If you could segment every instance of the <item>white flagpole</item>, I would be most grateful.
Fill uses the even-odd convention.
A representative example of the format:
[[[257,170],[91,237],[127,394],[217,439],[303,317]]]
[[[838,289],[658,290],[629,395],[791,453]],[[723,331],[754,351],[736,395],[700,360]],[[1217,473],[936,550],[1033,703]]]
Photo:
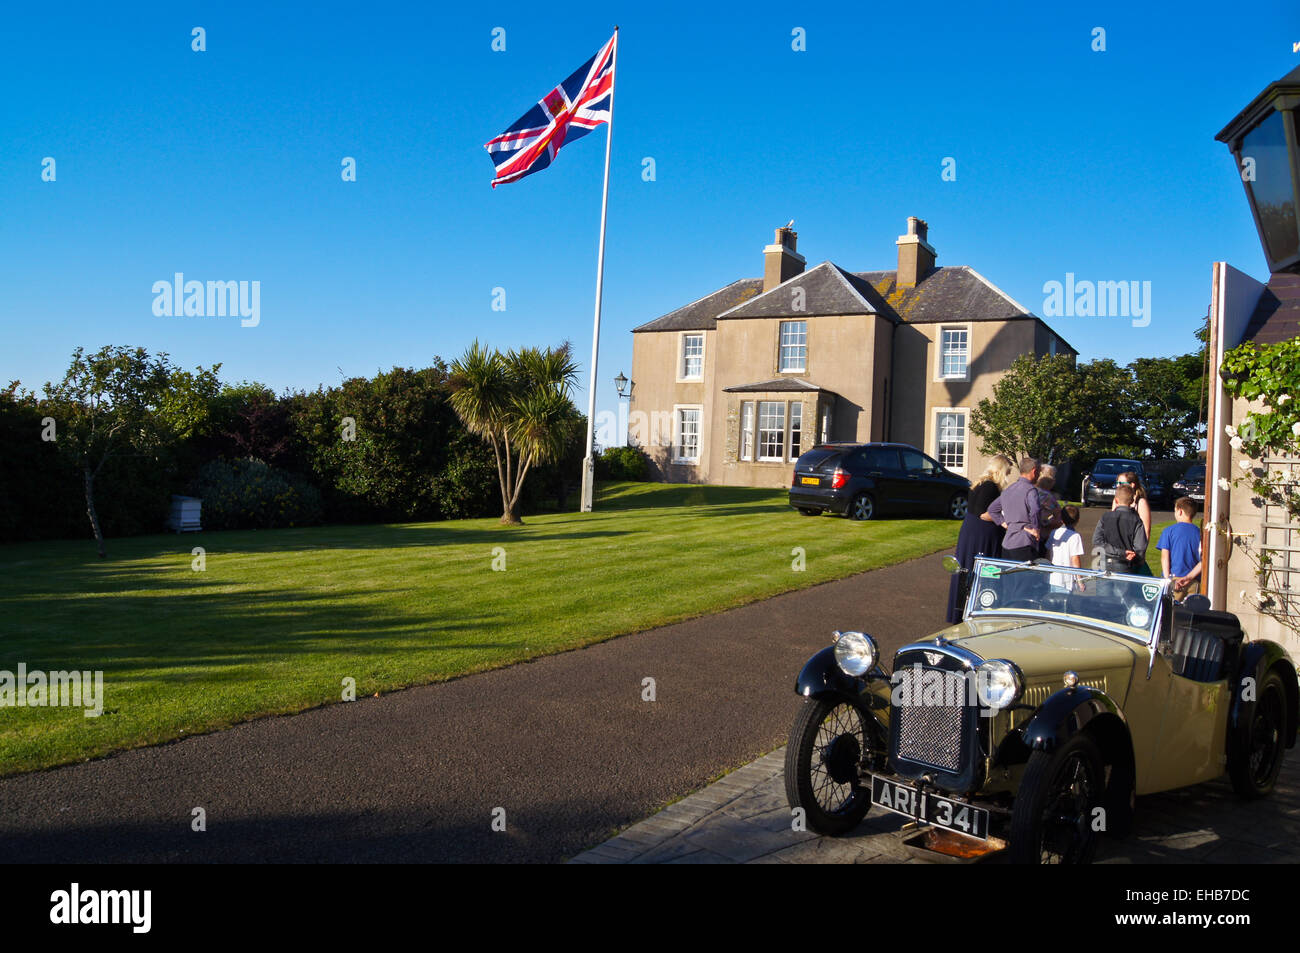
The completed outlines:
[[[596,286],[592,354],[589,378],[589,394],[586,439],[586,453],[583,466],[581,504],[581,512],[591,512],[593,508],[594,486],[594,423],[598,353],[603,285],[603,273],[610,162],[616,81],[618,26],[614,30],[611,71],[610,112],[607,127],[607,135]]]

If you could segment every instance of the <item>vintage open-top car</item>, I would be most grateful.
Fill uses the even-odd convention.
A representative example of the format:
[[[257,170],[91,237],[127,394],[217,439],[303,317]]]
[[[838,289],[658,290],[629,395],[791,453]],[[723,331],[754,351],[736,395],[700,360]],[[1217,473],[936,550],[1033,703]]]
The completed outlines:
[[[786,751],[785,780],[790,806],[803,809],[811,830],[841,835],[854,829],[874,804],[917,821],[919,847],[958,857],[976,858],[1002,852],[1019,863],[1078,863],[1091,861],[1103,832],[1123,835],[1131,820],[1135,797],[1228,776],[1238,794],[1251,798],[1271,793],[1286,750],[1296,743],[1299,695],[1295,665],[1276,642],[1244,640],[1236,616],[1172,602],[1169,579],[979,558],[971,571],[963,622],[899,649],[888,672],[870,635],[859,632],[835,633],[834,644],[811,657],[797,678],[796,691],[804,697]],[[949,571],[963,571],[947,556]]]

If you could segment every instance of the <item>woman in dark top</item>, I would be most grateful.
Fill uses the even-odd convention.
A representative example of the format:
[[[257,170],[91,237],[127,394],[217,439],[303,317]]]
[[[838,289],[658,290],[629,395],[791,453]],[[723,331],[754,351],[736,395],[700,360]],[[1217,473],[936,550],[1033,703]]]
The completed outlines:
[[[1007,486],[1015,482],[1019,475],[1017,469],[1008,457],[996,454],[990,461],[988,468],[971,490],[968,499],[968,509],[960,530],[955,555],[965,572],[954,573],[951,578],[947,619],[949,624],[961,623],[969,587],[970,575],[976,556],[1001,557],[1004,531],[1002,527],[981,517]]]

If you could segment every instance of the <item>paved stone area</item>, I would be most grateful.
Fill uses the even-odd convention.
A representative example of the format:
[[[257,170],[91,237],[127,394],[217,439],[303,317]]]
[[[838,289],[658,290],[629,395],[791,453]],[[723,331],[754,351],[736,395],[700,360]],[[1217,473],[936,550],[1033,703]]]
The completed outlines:
[[[932,860],[917,855],[902,842],[912,831],[906,818],[874,808],[854,833],[839,839],[791,830],[791,813],[784,794],[783,764],[785,749],[781,747],[574,858],[572,863],[926,863]],[[1138,798],[1134,831],[1126,840],[1104,840],[1096,862],[1113,864],[1140,863],[1300,863],[1300,746],[1289,751],[1276,790],[1268,799],[1248,803],[1236,797],[1226,779],[1181,790]]]

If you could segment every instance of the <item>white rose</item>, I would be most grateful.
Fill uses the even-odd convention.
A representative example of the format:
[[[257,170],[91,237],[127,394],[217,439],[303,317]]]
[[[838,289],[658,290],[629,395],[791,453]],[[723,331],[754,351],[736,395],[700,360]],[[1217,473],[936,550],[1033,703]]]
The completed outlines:
[[[1217,481],[1218,485],[1221,490],[1226,491],[1230,490],[1230,485],[1229,481],[1225,478],[1220,477]]]
[[[1233,425],[1229,424],[1230,425],[1225,425],[1224,430],[1227,435],[1231,437],[1236,435],[1236,429]]]
[[[1300,437],[1300,421],[1295,421],[1297,422],[1293,423],[1291,429],[1294,436]]]
[[[1277,399],[1277,406],[1280,406],[1291,400],[1290,395],[1286,394],[1280,394]]]
[[[1243,446],[1243,442],[1240,436],[1233,436],[1230,441],[1231,447],[1235,450],[1241,450]]]

